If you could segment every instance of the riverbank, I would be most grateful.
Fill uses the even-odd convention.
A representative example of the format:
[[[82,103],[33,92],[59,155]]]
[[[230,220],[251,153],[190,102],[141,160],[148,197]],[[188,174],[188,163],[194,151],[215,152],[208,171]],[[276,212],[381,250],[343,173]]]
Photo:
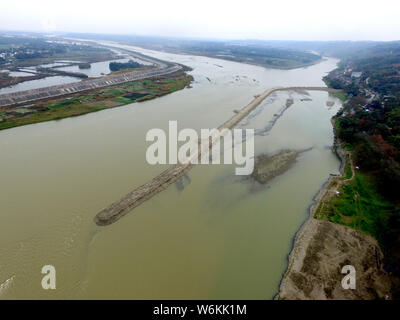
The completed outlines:
[[[357,174],[351,158],[351,152],[345,150],[338,139],[334,129],[335,135],[334,149],[341,161],[340,176],[330,176],[315,197],[309,211],[309,216],[294,238],[294,244],[288,259],[288,267],[283,277],[279,288],[278,299],[386,299],[390,298],[391,280],[382,267],[383,254],[376,239],[369,235],[346,226],[328,221],[325,216],[320,214],[333,198],[338,197],[342,191],[342,187],[351,182]],[[357,285],[355,290],[346,290],[342,288],[341,281],[345,275],[340,273],[344,265],[353,265],[356,270]],[[334,119],[331,123],[335,126]]]
[[[4,107],[0,108],[0,130],[6,129],[14,127],[41,122],[61,119],[69,117],[81,115],[106,109],[120,106],[135,102],[139,102],[156,98],[188,87],[194,78],[181,70],[170,74],[157,76],[142,80],[127,82],[117,85],[85,91],[84,93],[76,93],[56,98],[40,100],[33,104],[18,106]]]

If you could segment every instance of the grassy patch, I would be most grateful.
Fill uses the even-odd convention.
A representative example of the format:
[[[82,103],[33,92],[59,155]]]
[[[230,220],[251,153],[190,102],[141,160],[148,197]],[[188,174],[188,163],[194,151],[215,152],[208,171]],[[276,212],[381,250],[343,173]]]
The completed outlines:
[[[326,85],[326,86],[331,87],[331,82],[325,77],[324,76],[323,81]]]
[[[174,79],[170,78],[163,80],[167,83],[171,83],[175,82]]]
[[[55,108],[59,108],[65,106],[67,106],[73,104],[80,103],[80,100],[76,98],[75,99],[71,99],[62,101],[49,105],[48,108],[54,109]]]
[[[109,108],[151,99],[157,97],[185,88],[190,83],[193,78],[182,72],[168,78],[159,77],[155,80],[149,79],[141,81],[129,82],[115,86],[111,86],[106,89],[96,89],[83,93],[71,95],[69,99],[64,98],[53,99],[50,101],[38,101],[33,108],[25,110],[32,112],[29,114],[18,113],[18,108],[11,108],[0,115],[0,130],[23,125],[59,119],[76,116]]]
[[[116,96],[120,95],[124,93],[125,92],[119,89],[110,89],[112,90],[108,90],[101,95],[106,96]]]
[[[345,150],[349,151],[353,151],[354,150],[354,146],[352,144],[348,143],[344,143],[343,145],[345,149]]]
[[[337,92],[335,92],[334,95],[338,98],[343,101],[347,100],[347,95],[341,91]]]
[[[125,104],[128,104],[133,102],[133,100],[129,98],[125,97],[117,97],[113,99],[113,101]]]
[[[106,106],[96,105],[91,106],[79,103],[74,104],[65,105],[52,108],[42,112],[38,112],[22,117],[17,117],[10,119],[5,120],[7,121],[0,122],[0,129],[5,129],[13,127],[36,123],[53,120],[57,120],[69,117],[76,116],[84,114],[101,110],[107,108]]]
[[[345,168],[344,166],[345,177],[346,179],[350,179],[352,176],[352,171],[350,165],[346,164]]]
[[[373,180],[369,175],[356,171],[354,179],[350,181],[339,189],[340,193],[329,200],[329,202],[324,204],[324,208],[319,211],[319,217],[326,218],[333,222],[351,227],[369,234],[376,238],[380,242],[386,229],[388,219],[395,208],[394,204],[385,200],[378,192]]]

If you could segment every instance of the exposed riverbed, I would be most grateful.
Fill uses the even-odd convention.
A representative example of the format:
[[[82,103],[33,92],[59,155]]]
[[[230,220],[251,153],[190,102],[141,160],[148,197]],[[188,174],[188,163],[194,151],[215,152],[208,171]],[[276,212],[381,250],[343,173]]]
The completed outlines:
[[[131,190],[149,180],[167,167],[147,165],[145,135],[150,128],[168,128],[168,120],[177,120],[179,128],[209,128],[218,126],[267,88],[278,86],[323,86],[322,77],[335,66],[337,60],[329,59],[311,67],[293,70],[274,70],[216,59],[139,50],[145,54],[190,66],[195,80],[191,87],[157,99],[73,118],[10,129],[0,132],[1,169],[0,190],[1,209],[0,218],[0,292],[1,298],[171,298],[219,298],[270,299],[276,294],[281,276],[284,271],[293,236],[307,216],[307,209],[314,195],[330,174],[338,172],[339,162],[329,149],[334,141],[330,119],[341,103],[326,92],[277,92],[270,96],[243,121],[237,127],[256,129],[256,155],[265,154],[273,155],[283,150],[311,150],[300,153],[295,163],[286,171],[262,185],[250,179],[243,179],[234,175],[234,165],[206,165],[194,167],[184,179],[140,206],[115,224],[105,227],[97,227],[92,220],[96,213]],[[41,267],[52,263],[57,269],[57,290],[50,292],[41,289]],[[285,111],[288,99],[293,99],[293,104]],[[328,109],[326,101],[334,101]]]

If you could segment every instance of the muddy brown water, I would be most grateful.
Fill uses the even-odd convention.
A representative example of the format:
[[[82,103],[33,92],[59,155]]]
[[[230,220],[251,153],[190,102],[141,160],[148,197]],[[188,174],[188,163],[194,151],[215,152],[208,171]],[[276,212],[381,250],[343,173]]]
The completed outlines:
[[[322,76],[335,67],[337,60],[328,59],[314,66],[293,70],[277,70],[203,57],[153,52],[140,50],[144,53],[190,66],[195,80],[191,87],[157,99],[72,118],[15,128],[0,132],[1,177],[0,184],[0,298],[43,298],[216,299],[271,299],[277,291],[295,233],[305,219],[313,196],[331,173],[338,173],[339,163],[331,151],[333,136],[330,119],[340,106],[340,101],[325,92],[298,93],[294,92],[277,92],[270,96],[236,127],[256,129],[255,154],[273,154],[283,149],[310,150],[301,154],[296,163],[287,171],[264,185],[234,175],[235,165],[197,165],[182,180],[143,204],[114,224],[106,227],[97,227],[93,221],[94,214],[164,170],[168,166],[150,166],[145,161],[145,133],[152,128],[168,128],[168,120],[177,120],[179,128],[212,128],[229,119],[235,110],[246,105],[258,94],[273,86],[323,86]],[[57,275],[57,290],[46,291],[41,288],[41,267],[47,264],[55,265]],[[288,97],[295,102],[274,122],[274,116],[284,108]],[[333,107],[326,107],[327,100],[335,102]]]

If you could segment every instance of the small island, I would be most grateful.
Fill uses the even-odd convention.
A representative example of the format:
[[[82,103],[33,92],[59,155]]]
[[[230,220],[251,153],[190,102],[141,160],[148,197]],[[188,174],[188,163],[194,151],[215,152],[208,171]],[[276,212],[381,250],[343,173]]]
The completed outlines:
[[[112,72],[118,71],[124,69],[133,69],[142,67],[142,65],[132,60],[128,60],[130,61],[124,63],[120,62],[111,62],[109,63],[109,67]]]

